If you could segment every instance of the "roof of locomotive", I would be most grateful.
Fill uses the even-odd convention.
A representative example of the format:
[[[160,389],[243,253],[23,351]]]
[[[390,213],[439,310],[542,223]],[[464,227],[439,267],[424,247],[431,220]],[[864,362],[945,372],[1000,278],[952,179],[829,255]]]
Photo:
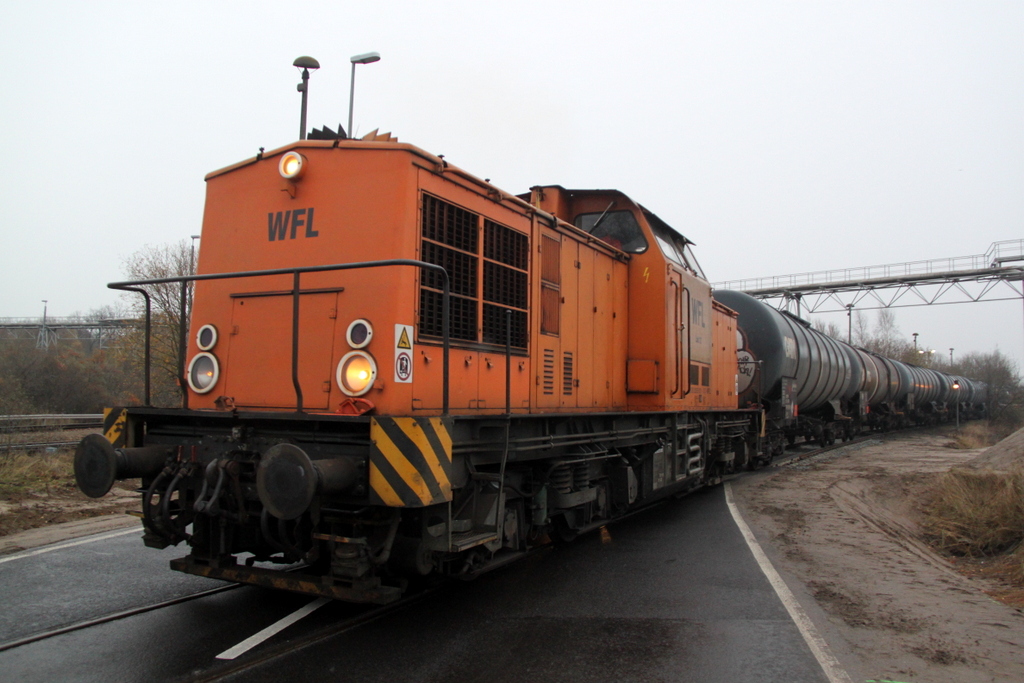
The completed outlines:
[[[696,244],[653,212],[637,202],[620,190],[614,189],[568,189],[560,185],[553,184],[540,187],[546,187],[555,188],[571,196],[576,195],[602,194],[606,195],[611,194],[615,194],[619,195],[639,208],[646,217],[653,218],[653,222],[666,229],[676,235],[686,243],[692,245]],[[530,193],[516,195],[525,201],[529,201]]]
[[[432,163],[452,168],[442,157],[431,154],[413,145],[406,143],[400,143],[395,139],[384,141],[360,140],[308,140],[294,142],[268,151],[261,150],[257,155],[207,174],[204,180],[209,180],[216,177],[255,163],[264,159],[279,155],[300,148],[342,148],[368,151],[372,150],[407,151]],[[476,179],[483,184],[484,180]]]
[[[488,180],[477,177],[450,163],[441,155],[434,155],[412,144],[400,142],[389,134],[375,139],[364,138],[360,139],[310,139],[297,141],[268,151],[261,149],[257,155],[209,173],[204,177],[206,181],[256,163],[264,159],[276,156],[301,148],[342,148],[363,151],[404,151],[421,158],[428,162],[444,168],[445,172],[455,173],[470,181],[499,195],[501,199],[524,204],[536,210],[529,202],[530,194],[513,195],[493,185]],[[620,190],[612,189],[577,189],[567,190],[559,185],[549,185],[571,194],[617,194],[636,206],[648,217],[673,233],[688,244],[696,244],[644,206],[636,202]]]

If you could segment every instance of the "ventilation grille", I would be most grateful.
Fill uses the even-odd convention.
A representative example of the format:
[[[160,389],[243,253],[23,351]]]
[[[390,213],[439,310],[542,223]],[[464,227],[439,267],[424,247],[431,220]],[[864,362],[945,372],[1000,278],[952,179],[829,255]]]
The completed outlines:
[[[572,352],[564,352],[563,359],[563,395],[571,396],[573,392],[573,356]]]
[[[453,340],[505,346],[508,326],[505,312],[511,310],[511,345],[518,349],[527,349],[529,336],[528,312],[529,292],[528,272],[529,242],[527,235],[508,228],[428,194],[423,194],[421,260],[444,267],[449,274],[451,291],[450,333]],[[443,279],[439,273],[424,271],[421,275],[420,313],[420,334],[435,337],[444,335],[441,315]],[[482,233],[483,245],[478,244]]]
[[[477,215],[429,195],[424,195],[423,210],[423,237],[433,241],[448,245],[467,252],[478,253],[477,243],[478,239]]]
[[[484,265],[484,299],[488,301],[516,308],[525,309],[527,305],[527,273],[519,271],[487,261]]]
[[[476,301],[453,295],[450,299],[450,314],[451,320],[450,335],[452,339],[471,341],[476,341]],[[425,289],[421,289],[420,302],[420,333],[425,335],[439,337],[443,336],[442,316],[443,312],[443,294]]]
[[[505,345],[506,341],[506,331],[507,325],[505,312],[509,309],[485,303],[483,307],[483,343]],[[512,310],[511,323],[511,348],[527,348],[527,314],[522,311]]]
[[[528,250],[528,239],[526,235],[499,225],[489,220],[485,220],[485,258],[505,264],[521,270],[527,270]]]
[[[477,258],[467,254],[429,242],[423,241],[421,257],[424,261],[444,267],[449,274],[451,293],[471,297],[476,297],[477,265]],[[443,291],[443,277],[434,271],[424,271],[422,282],[424,286]]]
[[[542,390],[545,395],[553,395],[555,382],[555,351],[552,349],[544,349],[543,354],[543,381]]]

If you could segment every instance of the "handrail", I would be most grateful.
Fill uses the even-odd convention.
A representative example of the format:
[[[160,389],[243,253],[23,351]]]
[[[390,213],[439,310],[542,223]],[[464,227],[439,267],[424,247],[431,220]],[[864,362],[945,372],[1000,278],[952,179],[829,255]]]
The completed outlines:
[[[303,413],[303,400],[298,378],[298,364],[300,275],[304,273],[396,266],[411,266],[440,273],[443,281],[442,329],[443,349],[443,386],[442,409],[444,416],[449,414],[449,359],[450,343],[449,326],[450,304],[450,287],[448,273],[442,266],[412,259],[393,259],[387,260],[338,264],[199,275],[189,275],[108,283],[107,288],[140,293],[147,299],[146,322],[146,356],[145,360],[146,406],[150,406],[150,392],[151,360],[149,350],[151,315],[150,296],[138,286],[177,283],[181,283],[178,373],[182,389],[182,408],[188,409],[188,384],[184,368],[187,335],[185,324],[188,283],[200,281],[283,275],[293,275],[293,289],[289,293],[293,295],[292,327],[292,379],[296,394],[296,412]]]

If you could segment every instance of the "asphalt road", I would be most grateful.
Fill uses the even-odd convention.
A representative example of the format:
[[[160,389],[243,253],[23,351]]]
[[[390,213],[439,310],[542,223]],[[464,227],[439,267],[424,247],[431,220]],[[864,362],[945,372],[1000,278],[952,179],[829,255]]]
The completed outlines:
[[[469,582],[454,582],[410,605],[287,654],[269,658],[268,653],[368,610],[364,607],[330,603],[232,662],[218,661],[215,656],[310,602],[310,598],[246,587],[0,652],[0,680],[158,681],[228,676],[229,680],[450,681],[588,681],[813,682],[827,680],[743,541],[725,505],[723,489],[718,487],[655,508],[563,546],[543,550],[522,561]],[[169,571],[165,562],[182,550],[151,551],[132,534],[0,564],[0,584],[5,606],[0,617],[0,643],[51,627],[208,588],[218,583]]]

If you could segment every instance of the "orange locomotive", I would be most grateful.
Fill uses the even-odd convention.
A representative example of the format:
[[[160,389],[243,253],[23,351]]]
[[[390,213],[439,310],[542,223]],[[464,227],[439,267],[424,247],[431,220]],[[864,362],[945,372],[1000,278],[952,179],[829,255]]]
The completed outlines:
[[[79,484],[91,496],[106,494],[115,478],[142,476],[146,544],[158,548],[186,540],[192,551],[171,565],[185,572],[355,601],[385,602],[397,599],[412,575],[468,575],[499,565],[553,536],[569,539],[651,501],[699,486],[763,456],[758,431],[760,410],[737,410],[736,313],[716,302],[685,237],[619,191],[539,187],[515,197],[411,145],[383,136],[368,140],[306,140],[210,174],[190,336],[184,364],[184,408],[134,407],[111,412],[113,443],[96,435],[83,441],[75,460]],[[305,564],[298,571],[277,571],[272,564]]]

